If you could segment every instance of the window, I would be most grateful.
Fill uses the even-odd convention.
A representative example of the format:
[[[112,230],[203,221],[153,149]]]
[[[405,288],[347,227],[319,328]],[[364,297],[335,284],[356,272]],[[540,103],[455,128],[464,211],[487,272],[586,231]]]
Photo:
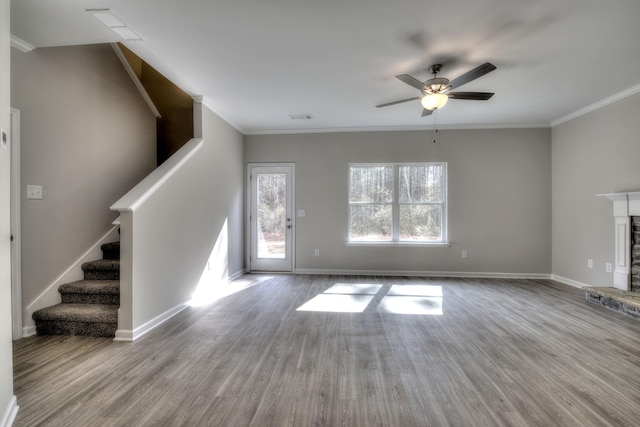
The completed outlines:
[[[389,242],[446,243],[446,180],[447,176],[446,163],[403,163],[399,164],[350,164],[349,193],[349,242]]]

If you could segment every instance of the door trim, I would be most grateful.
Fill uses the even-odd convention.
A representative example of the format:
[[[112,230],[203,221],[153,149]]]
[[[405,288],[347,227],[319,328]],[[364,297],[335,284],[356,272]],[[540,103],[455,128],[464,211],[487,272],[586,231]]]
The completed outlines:
[[[246,183],[245,187],[246,191],[245,211],[245,263],[247,272],[258,271],[261,270],[252,270],[251,265],[251,223],[250,219],[251,207],[251,174],[252,168],[259,167],[290,167],[292,172],[290,185],[291,189],[291,218],[292,222],[291,247],[291,271],[279,271],[278,273],[294,273],[296,264],[296,243],[296,203],[295,180],[296,172],[295,167],[295,163],[288,162],[276,163],[247,163],[246,174]]]
[[[21,196],[20,187],[21,189],[20,177],[20,110],[11,107],[11,115],[10,142],[10,180],[11,184],[10,193],[10,231],[13,238],[11,245],[11,301],[12,323],[12,336],[13,340],[17,340],[23,337],[23,332],[21,278]]]

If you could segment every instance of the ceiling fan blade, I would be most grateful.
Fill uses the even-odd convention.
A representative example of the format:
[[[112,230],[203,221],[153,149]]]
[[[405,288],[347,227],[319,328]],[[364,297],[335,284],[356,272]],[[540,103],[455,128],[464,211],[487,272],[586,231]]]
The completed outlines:
[[[450,83],[451,88],[457,88],[474,80],[485,75],[490,72],[497,68],[492,64],[487,62],[477,67],[458,77],[452,81]]]
[[[431,115],[433,112],[433,110],[425,109],[423,109],[422,113],[422,117],[425,117]]]
[[[401,74],[403,75],[398,75],[395,77],[407,84],[420,90],[421,90],[425,87],[424,83],[407,74]]]
[[[447,94],[449,98],[455,99],[474,100],[489,100],[495,93],[479,92],[451,92]]]
[[[420,99],[420,97],[415,97],[411,98],[395,101],[382,104],[378,105],[376,105],[376,108],[379,108],[394,105],[406,102]]]

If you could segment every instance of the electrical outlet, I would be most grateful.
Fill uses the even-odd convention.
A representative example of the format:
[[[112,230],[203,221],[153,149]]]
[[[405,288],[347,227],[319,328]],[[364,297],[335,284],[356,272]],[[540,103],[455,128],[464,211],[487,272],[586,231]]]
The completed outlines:
[[[593,269],[593,261],[592,259],[588,259],[587,262],[587,267],[591,269],[592,267]]]
[[[34,199],[39,200],[43,198],[42,191],[42,186],[34,185],[27,185],[27,199]]]
[[[607,273],[611,273],[612,271],[612,263],[606,263],[606,271]]]
[[[463,250],[462,253],[462,257],[463,259],[467,259],[468,257],[468,250]]]
[[[320,256],[320,250],[318,249],[314,249],[314,256]]]

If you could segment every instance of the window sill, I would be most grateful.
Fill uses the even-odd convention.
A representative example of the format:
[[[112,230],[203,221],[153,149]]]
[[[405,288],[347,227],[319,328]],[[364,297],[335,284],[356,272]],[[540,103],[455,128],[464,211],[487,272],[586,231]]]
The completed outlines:
[[[429,247],[444,248],[449,248],[452,244],[448,242],[436,242],[432,243],[428,242],[388,242],[366,241],[347,241],[346,244],[348,246],[355,246],[378,247],[421,247],[425,248]]]

